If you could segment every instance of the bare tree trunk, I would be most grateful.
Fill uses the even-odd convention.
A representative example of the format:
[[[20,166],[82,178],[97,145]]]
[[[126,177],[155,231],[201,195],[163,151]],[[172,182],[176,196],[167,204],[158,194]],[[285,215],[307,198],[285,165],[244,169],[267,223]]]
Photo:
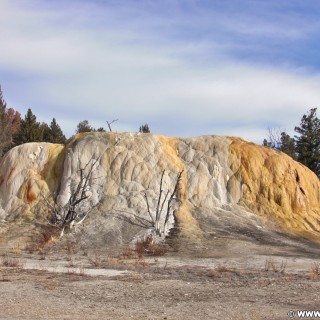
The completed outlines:
[[[81,224],[87,217],[88,213],[80,215],[80,207],[81,203],[89,198],[88,192],[91,187],[93,176],[94,171],[104,152],[96,159],[93,159],[93,156],[84,167],[81,167],[80,159],[78,159],[79,163],[80,179],[74,189],[71,193],[67,204],[64,206],[60,206],[55,202],[52,204],[46,197],[42,196],[45,203],[51,214],[51,220],[50,224],[56,227],[61,230],[60,234],[60,238],[62,237],[67,229],[70,230],[75,226]]]
[[[117,121],[118,121],[118,119],[114,119],[116,120],[112,120],[111,122],[106,121],[108,125],[110,133],[111,132],[112,132],[111,124]]]
[[[156,209],[154,215],[151,213],[148,198],[145,192],[145,198],[147,206],[148,213],[151,219],[152,227],[155,231],[157,235],[161,237],[161,236],[166,234],[168,224],[170,216],[172,214],[172,202],[178,190],[180,182],[181,182],[181,178],[183,171],[181,171],[177,174],[177,178],[173,192],[172,191],[171,195],[169,190],[167,190],[166,195],[162,201],[163,185],[163,178],[165,173],[165,169],[161,175],[159,190],[159,196],[158,196]],[[167,203],[167,209],[166,214],[164,218],[163,231],[160,225],[161,218],[163,217],[163,209],[170,193],[169,199]]]
[[[164,224],[164,232],[166,232],[166,228],[169,220],[171,207],[171,203],[173,199],[173,198],[176,194],[180,185],[182,173],[183,173],[183,170],[179,172],[177,176],[177,179],[174,190],[171,195],[168,201],[167,210],[165,219]]]

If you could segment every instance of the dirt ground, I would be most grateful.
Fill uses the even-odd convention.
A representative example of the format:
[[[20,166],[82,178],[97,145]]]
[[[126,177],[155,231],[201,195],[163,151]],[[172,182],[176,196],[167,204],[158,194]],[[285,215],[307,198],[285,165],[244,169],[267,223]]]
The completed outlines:
[[[288,311],[311,310],[320,310],[320,273],[319,246],[302,243],[298,245],[274,246],[230,239],[217,239],[213,242],[194,246],[192,250],[182,249],[182,245],[177,249],[166,252],[156,252],[157,256],[143,255],[137,256],[135,252],[110,253],[106,250],[88,252],[70,249],[70,245],[63,251],[50,250],[40,253],[29,253],[16,247],[3,248],[0,263],[0,319],[166,319],[182,320],[193,319],[289,319]]]

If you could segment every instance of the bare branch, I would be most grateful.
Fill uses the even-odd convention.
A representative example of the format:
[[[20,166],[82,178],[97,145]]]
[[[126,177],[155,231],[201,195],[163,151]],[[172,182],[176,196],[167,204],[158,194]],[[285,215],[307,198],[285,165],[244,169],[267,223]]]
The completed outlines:
[[[106,121],[108,125],[110,132],[112,132],[111,125],[113,123],[117,121],[118,121],[118,119],[114,119],[116,120],[112,120],[111,122]]]
[[[168,190],[165,195],[162,201],[163,185],[163,178],[165,173],[165,169],[161,175],[159,190],[159,193],[157,201],[157,205],[155,211],[155,219],[153,216],[152,212],[151,212],[147,194],[145,191],[144,194],[147,206],[147,210],[149,215],[151,219],[152,227],[155,231],[157,235],[161,237],[161,236],[166,234],[166,229],[170,216],[172,213],[172,208],[171,204],[173,200],[175,195],[176,195],[180,184],[183,171],[180,171],[177,175],[177,179],[172,193]],[[160,221],[163,215],[163,209],[166,202],[167,204],[167,208],[166,215],[164,218],[163,231],[160,226]]]
[[[162,203],[161,208],[159,214],[159,216],[161,216],[163,209],[164,205],[169,194],[169,190],[168,190]]]
[[[147,206],[148,213],[150,217],[153,224],[153,226],[155,222],[150,210],[150,205],[149,207],[148,198],[146,192],[144,193]]]
[[[183,171],[183,170],[179,172],[177,176],[177,179],[174,190],[171,195],[168,201],[167,211],[164,224],[164,228],[165,228],[170,216],[171,203],[177,191],[180,184],[181,178]]]
[[[158,222],[160,217],[159,212],[159,208],[162,194],[163,190],[162,191],[163,178],[165,171],[164,169],[161,176],[159,191],[159,195],[156,209],[156,217],[155,219],[156,223]]]
[[[78,225],[81,224],[86,218],[88,215],[88,213],[86,213],[83,218],[79,221],[74,224]]]
[[[81,213],[79,205],[90,197],[87,193],[92,186],[92,181],[99,178],[93,178],[94,172],[100,160],[107,148],[97,157],[95,159],[93,154],[91,159],[83,166],[80,159],[80,153],[78,153],[79,180],[72,189],[70,187],[70,196],[68,200],[67,204],[62,207],[57,204],[56,199],[54,204],[50,203],[47,198],[41,195],[46,205],[51,213],[54,226],[61,230],[60,238],[62,237],[66,229],[70,229],[74,226],[82,223],[87,217],[88,213],[82,214]]]

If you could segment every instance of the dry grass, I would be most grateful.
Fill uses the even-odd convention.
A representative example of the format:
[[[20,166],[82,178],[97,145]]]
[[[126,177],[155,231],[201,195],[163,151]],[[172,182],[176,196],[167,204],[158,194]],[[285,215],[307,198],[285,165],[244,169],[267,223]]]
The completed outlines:
[[[25,248],[31,253],[39,252],[44,257],[46,253],[44,249],[47,245],[48,244],[54,242],[56,238],[57,238],[59,233],[57,228],[50,226],[46,226],[42,231],[37,240]]]
[[[214,278],[228,277],[232,274],[239,274],[240,272],[234,268],[231,268],[224,265],[219,265],[212,269],[208,270],[207,276]]]
[[[11,257],[7,254],[3,254],[1,257],[0,261],[0,265],[4,267],[20,269],[24,268],[24,262],[20,259],[12,257]]]
[[[10,281],[9,278],[8,272],[5,270],[0,269],[1,278],[0,279],[1,282],[8,282]]]
[[[74,259],[71,258],[71,259],[66,260],[68,261],[68,262],[66,266],[69,268],[75,268],[76,267],[76,263],[75,263]]]
[[[103,261],[105,266],[118,266],[125,265],[125,262],[123,260],[115,258],[107,257],[109,258],[107,258]]]
[[[278,266],[272,258],[269,258],[265,261],[265,265],[264,270],[267,271],[272,271],[278,273],[285,273],[287,263],[285,262],[287,261],[281,261],[281,264],[279,265]]]
[[[22,251],[20,247],[20,243],[18,242],[19,243],[15,243],[13,247],[11,248],[10,252],[17,255],[20,255]]]
[[[136,242],[135,246],[135,250],[139,258],[141,258],[145,255],[158,256],[163,256],[169,250],[162,245],[155,243],[154,242],[151,236],[150,236],[145,239],[137,242]]]
[[[84,276],[86,276],[86,274],[85,270],[83,266],[79,266],[81,267],[70,267],[72,268],[68,267],[66,268],[66,272],[64,272],[68,275],[75,275],[79,276],[79,275],[83,277]]]
[[[220,273],[227,272],[234,272],[234,269],[232,269],[224,265],[218,265],[215,269],[216,271]]]
[[[137,252],[131,248],[125,248],[119,256],[120,259],[125,259],[123,260],[130,259],[134,259],[138,258]]]
[[[67,239],[65,246],[66,251],[69,257],[70,256],[71,256],[79,252],[80,248],[78,244],[76,242],[69,239]]]
[[[103,260],[100,253],[97,251],[96,250],[93,256],[88,256],[88,259],[91,265],[95,267],[101,267],[103,262]]]
[[[56,279],[46,279],[40,282],[40,283],[43,287],[45,289],[49,290],[53,290],[57,288],[57,287],[61,287],[62,286],[62,282]]]
[[[315,261],[311,267],[310,274],[310,279],[314,281],[315,281],[319,280],[320,276],[320,263],[317,263]]]

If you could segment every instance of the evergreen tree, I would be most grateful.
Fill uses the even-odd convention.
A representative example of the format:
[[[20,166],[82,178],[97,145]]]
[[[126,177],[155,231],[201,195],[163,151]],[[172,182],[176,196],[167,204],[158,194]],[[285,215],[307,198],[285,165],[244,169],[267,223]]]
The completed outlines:
[[[41,134],[41,140],[39,141],[46,142],[51,142],[47,139],[49,139],[50,133],[50,129],[47,123],[46,122],[42,122],[39,127]]]
[[[84,120],[80,122],[79,122],[78,126],[77,124],[76,134],[86,132],[91,132],[96,130],[89,124],[88,120]]]
[[[150,133],[150,130],[148,124],[143,124],[145,125],[140,126],[139,131],[141,133]]]
[[[2,91],[0,87],[0,139],[1,137],[0,146],[0,156],[2,156],[5,151],[5,150],[11,143],[11,129],[9,126],[8,118],[7,113],[6,111],[7,107],[5,100],[3,98]]]
[[[66,138],[62,131],[55,118],[53,118],[50,124],[51,125],[46,127],[43,133],[43,141],[49,142],[52,143],[64,144],[66,142]]]
[[[14,137],[15,144],[17,144],[17,145],[29,142],[39,142],[43,140],[43,133],[44,129],[43,126],[41,127],[39,122],[37,122],[36,116],[32,113],[31,109],[28,109],[27,113],[24,119],[21,120],[20,126],[19,130]]]
[[[7,109],[7,105],[3,97],[2,91],[0,86],[0,157],[2,157],[4,153],[13,147],[13,134],[16,133],[19,127],[21,118],[20,117],[20,113],[11,108]]]
[[[279,150],[285,153],[290,156],[294,159],[296,159],[295,145],[295,141],[294,138],[291,138],[290,135],[286,134],[285,132],[281,132],[280,143]]]
[[[318,119],[316,114],[317,108],[312,108],[307,115],[303,115],[301,120],[300,127],[295,127],[295,131],[300,135],[295,137],[296,147],[296,152],[298,161],[302,163],[317,174],[318,177],[320,177],[320,120]]]
[[[279,150],[285,153],[290,156],[294,159],[296,159],[295,147],[295,143],[294,138],[291,138],[285,131],[281,131],[281,129],[269,128],[268,131],[268,140],[266,139],[263,140],[263,146],[264,146],[278,150]]]
[[[266,147],[273,148],[274,148],[274,147],[271,142],[266,139],[265,140],[264,138],[263,143],[262,145]]]

